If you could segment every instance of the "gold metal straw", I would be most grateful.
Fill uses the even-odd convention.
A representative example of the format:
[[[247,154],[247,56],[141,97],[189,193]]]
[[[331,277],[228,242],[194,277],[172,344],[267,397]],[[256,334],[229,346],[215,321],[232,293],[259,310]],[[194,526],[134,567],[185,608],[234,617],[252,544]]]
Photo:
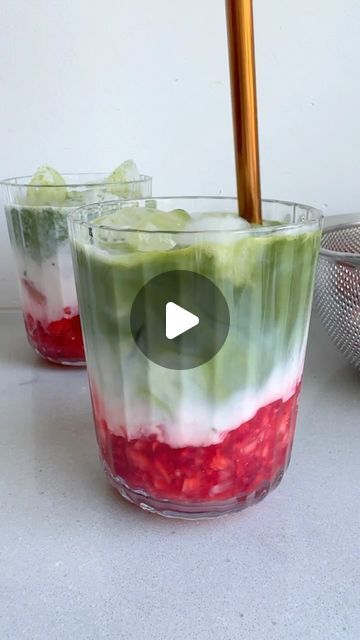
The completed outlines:
[[[256,82],[252,0],[226,0],[230,74],[231,81],[234,137],[239,214],[249,222],[261,224],[262,220],[261,209],[260,178],[257,113]]]

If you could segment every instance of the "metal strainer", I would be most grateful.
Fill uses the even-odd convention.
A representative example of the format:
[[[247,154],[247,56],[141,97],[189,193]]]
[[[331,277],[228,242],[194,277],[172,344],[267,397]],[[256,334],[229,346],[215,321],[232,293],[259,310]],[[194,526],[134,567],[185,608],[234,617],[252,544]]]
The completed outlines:
[[[322,321],[331,338],[348,361],[360,370],[360,221],[353,224],[344,224],[328,227],[323,234],[316,280],[315,299]]]

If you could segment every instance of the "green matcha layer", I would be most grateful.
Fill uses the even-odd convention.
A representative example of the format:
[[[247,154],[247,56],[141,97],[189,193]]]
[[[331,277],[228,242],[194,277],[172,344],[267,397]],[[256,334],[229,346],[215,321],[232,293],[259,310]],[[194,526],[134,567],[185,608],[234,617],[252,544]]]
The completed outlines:
[[[33,261],[40,262],[56,254],[58,246],[66,242],[68,238],[67,219],[67,214],[71,208],[14,206],[7,206],[6,212],[13,243],[15,247],[20,249],[26,253]]]
[[[105,226],[116,223],[116,214],[107,219],[103,218],[95,222],[90,235],[86,236],[86,224],[74,244],[78,291],[91,375],[105,397],[121,399],[122,393],[138,402],[150,402],[152,414],[157,406],[171,414],[177,397],[182,402],[181,394],[185,389],[201,402],[215,403],[228,401],[233,395],[242,391],[261,389],[273,375],[285,370],[289,363],[294,371],[294,384],[300,379],[312,296],[314,273],[321,233],[307,229],[249,235],[246,229],[241,233],[154,234],[112,231]],[[132,338],[129,321],[131,306],[141,287],[156,275],[172,270],[187,270],[196,272],[212,280],[224,295],[230,310],[231,325],[227,340],[218,354],[210,361],[196,369],[179,372],[165,369],[149,362],[137,348]],[[120,227],[124,211],[119,214]],[[151,251],[152,242],[157,248]]]
[[[88,184],[67,185],[63,176],[51,167],[43,166],[38,169],[27,185],[20,182],[9,186],[12,195],[10,204],[6,206],[6,212],[11,239],[16,248],[38,263],[56,254],[58,248],[68,240],[67,216],[70,211],[87,203],[119,198],[136,197],[142,193],[141,177],[135,164],[131,159],[123,163],[103,180],[99,178],[96,184]]]

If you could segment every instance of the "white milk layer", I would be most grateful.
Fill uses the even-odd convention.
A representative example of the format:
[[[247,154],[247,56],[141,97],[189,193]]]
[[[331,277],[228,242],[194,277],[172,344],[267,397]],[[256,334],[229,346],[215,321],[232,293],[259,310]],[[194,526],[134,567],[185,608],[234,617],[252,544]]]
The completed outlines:
[[[78,313],[78,307],[71,255],[69,243],[61,244],[54,255],[38,264],[29,256],[17,251],[16,256],[21,282],[21,290],[24,312],[29,313],[37,320],[51,322],[64,317],[64,308],[70,309],[70,313],[65,314],[69,317]]]
[[[142,401],[138,389],[131,386],[131,382],[126,382],[125,398],[120,399],[106,393],[96,382],[96,376],[89,371],[91,385],[96,392],[99,417],[105,419],[109,430],[116,435],[126,435],[130,439],[156,435],[159,441],[164,442],[175,448],[187,446],[206,446],[221,442],[228,433],[254,417],[260,408],[279,400],[286,401],[294,394],[301,379],[303,371],[306,339],[302,348],[288,360],[287,364],[276,367],[263,386],[258,389],[246,388],[234,394],[226,401],[214,403],[197,397],[196,390],[192,392],[190,387],[185,390],[178,388],[170,402],[171,412],[165,411],[159,403],[152,401],[150,393],[147,402]]]

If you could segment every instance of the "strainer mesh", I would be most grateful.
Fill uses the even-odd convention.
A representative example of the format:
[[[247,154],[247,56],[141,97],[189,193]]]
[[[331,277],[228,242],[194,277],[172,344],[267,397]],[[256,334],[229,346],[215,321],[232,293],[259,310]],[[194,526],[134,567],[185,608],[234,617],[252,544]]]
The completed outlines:
[[[333,341],[350,363],[360,370],[360,224],[330,228],[325,231],[322,240],[321,247],[336,253],[328,254],[321,251],[320,255],[316,281],[315,299],[323,323]],[[343,253],[352,254],[344,257]]]

